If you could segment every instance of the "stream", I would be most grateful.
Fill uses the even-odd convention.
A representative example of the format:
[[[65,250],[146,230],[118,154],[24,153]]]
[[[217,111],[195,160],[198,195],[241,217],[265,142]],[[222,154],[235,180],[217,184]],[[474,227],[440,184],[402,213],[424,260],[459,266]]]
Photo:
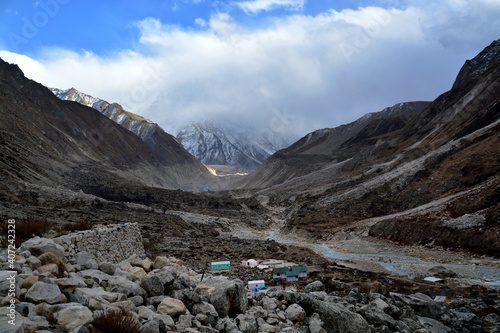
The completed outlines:
[[[340,252],[327,244],[285,240],[281,236],[279,231],[269,231],[267,235],[266,239],[276,241],[280,243],[305,247],[310,248],[328,258],[336,260],[360,262],[370,262],[379,264],[386,270],[399,275],[407,276],[411,279],[422,275],[418,272],[426,271],[430,268],[436,266],[442,266],[455,272],[461,279],[478,284],[484,284],[495,288],[500,289],[500,268],[492,266],[487,266],[476,264],[462,264],[440,263],[430,261],[426,261],[419,258],[397,253],[387,251],[376,254],[365,254]]]

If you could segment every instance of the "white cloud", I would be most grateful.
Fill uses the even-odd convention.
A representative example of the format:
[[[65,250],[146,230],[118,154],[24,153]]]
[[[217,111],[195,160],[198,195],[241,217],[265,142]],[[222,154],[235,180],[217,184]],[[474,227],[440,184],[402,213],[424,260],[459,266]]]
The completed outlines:
[[[305,4],[305,0],[254,0],[252,1],[247,1],[237,2],[236,5],[247,13],[252,14],[256,14],[262,11],[269,11],[281,7],[283,7],[289,10],[293,10],[297,11],[302,9]]]
[[[263,28],[247,28],[226,13],[216,14],[208,20],[197,20],[198,30],[166,25],[152,17],[136,23],[141,35],[136,49],[123,51],[109,57],[101,57],[89,52],[78,53],[57,49],[48,50],[39,60],[4,52],[0,54],[3,59],[18,63],[27,76],[48,86],[62,88],[74,87],[91,95],[122,104],[127,109],[151,119],[171,132],[189,120],[222,119],[248,125],[252,124],[264,129],[276,128],[276,118],[286,122],[286,131],[303,134],[314,129],[340,125],[363,115],[403,101],[432,99],[450,88],[461,65],[497,37],[488,27],[498,26],[500,14],[498,6],[488,6],[488,0],[471,1],[437,4],[431,1],[419,7],[412,1],[399,9],[368,7],[355,10],[329,11],[316,16],[294,15],[273,19]]]

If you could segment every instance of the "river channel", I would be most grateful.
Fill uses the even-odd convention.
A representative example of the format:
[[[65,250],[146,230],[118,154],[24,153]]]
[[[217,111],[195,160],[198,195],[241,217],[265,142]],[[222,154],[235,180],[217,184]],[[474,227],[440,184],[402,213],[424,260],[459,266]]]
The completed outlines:
[[[423,277],[422,272],[426,272],[430,268],[436,266],[442,266],[456,273],[459,278],[474,283],[487,285],[495,288],[500,289],[500,267],[488,266],[477,264],[462,264],[440,263],[430,261],[426,261],[419,258],[399,253],[383,252],[375,254],[346,253],[337,251],[334,247],[327,244],[303,242],[304,241],[288,240],[282,238],[279,231],[269,231],[267,235],[266,239],[273,240],[285,244],[300,246],[310,248],[316,252],[330,259],[339,261],[368,262],[380,264],[387,271],[400,275],[407,276],[410,278]]]

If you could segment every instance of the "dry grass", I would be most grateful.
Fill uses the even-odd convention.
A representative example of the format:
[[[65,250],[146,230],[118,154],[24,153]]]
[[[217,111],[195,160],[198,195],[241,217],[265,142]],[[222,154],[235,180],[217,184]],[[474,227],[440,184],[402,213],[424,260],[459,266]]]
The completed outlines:
[[[82,220],[82,221],[75,223],[64,223],[60,229],[61,232],[72,232],[79,231],[88,230],[92,229],[93,225],[92,223],[87,220]]]
[[[47,219],[38,218],[29,214],[25,219],[21,220],[17,220],[15,224],[15,244],[17,248],[25,241],[35,236],[40,236],[54,227],[53,223],[47,221]],[[1,227],[3,235],[7,235],[8,225],[5,220]],[[2,246],[6,246],[3,243]]]
[[[119,309],[121,310],[103,311],[99,311],[94,313],[94,318],[92,322],[92,328],[91,332],[96,333],[140,333],[140,325],[135,317],[129,312]]]

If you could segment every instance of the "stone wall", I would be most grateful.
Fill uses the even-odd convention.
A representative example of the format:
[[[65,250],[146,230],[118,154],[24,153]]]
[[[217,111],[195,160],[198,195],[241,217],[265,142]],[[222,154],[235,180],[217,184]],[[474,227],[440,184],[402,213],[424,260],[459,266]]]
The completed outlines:
[[[117,263],[126,259],[135,254],[141,258],[145,258],[145,253],[139,226],[138,223],[125,223],[127,224],[102,226],[94,229],[66,235],[54,239],[55,242],[63,246],[65,253],[68,258],[74,258],[77,253],[86,252],[93,254],[97,262],[108,262]]]

